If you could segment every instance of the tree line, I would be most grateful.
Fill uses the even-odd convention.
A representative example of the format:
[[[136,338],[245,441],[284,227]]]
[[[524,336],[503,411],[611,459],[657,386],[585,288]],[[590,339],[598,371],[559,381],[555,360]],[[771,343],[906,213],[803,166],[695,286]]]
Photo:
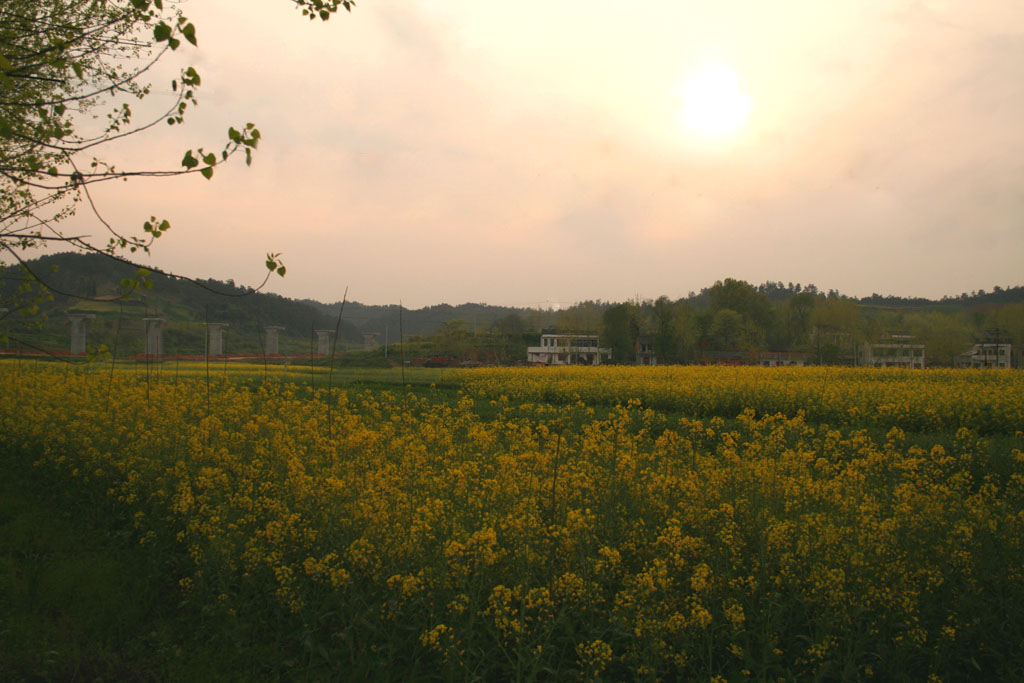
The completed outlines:
[[[439,351],[457,355],[471,348],[500,348],[508,360],[525,360],[527,346],[536,345],[539,333],[599,334],[601,346],[610,349],[612,362],[635,362],[638,340],[650,345],[659,363],[700,363],[728,359],[751,360],[763,351],[790,352],[814,364],[839,364],[852,362],[863,343],[882,343],[894,337],[924,345],[928,366],[950,366],[977,341],[1013,344],[1015,365],[1019,367],[1024,337],[1024,288],[1016,287],[945,298],[939,301],[874,296],[863,299],[850,298],[834,290],[823,292],[813,285],[766,283],[756,286],[742,280],[726,278],[703,290],[675,300],[668,297],[620,302],[584,301],[562,311],[525,311],[508,314],[493,323],[484,335],[459,320],[449,322],[431,339]]]

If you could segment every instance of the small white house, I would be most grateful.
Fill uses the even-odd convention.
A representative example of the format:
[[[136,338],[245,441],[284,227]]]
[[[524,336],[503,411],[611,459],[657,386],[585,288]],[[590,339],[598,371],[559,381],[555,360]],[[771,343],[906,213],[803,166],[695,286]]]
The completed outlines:
[[[758,353],[758,364],[762,367],[775,367],[804,366],[806,363],[807,354],[785,351],[763,351]]]
[[[961,367],[984,368],[1002,368],[1007,369],[1012,367],[1011,353],[1012,345],[1008,343],[976,343],[964,354],[960,357],[957,364]]]
[[[602,359],[607,360],[611,358],[611,350],[606,348],[600,348],[598,335],[542,334],[540,340],[540,346],[532,346],[527,348],[528,362],[549,365],[563,365],[574,364],[597,365],[601,364]]]

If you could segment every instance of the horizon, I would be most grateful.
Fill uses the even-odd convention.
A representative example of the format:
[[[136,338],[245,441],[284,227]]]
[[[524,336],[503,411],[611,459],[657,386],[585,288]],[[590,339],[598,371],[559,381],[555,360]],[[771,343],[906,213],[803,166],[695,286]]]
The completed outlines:
[[[673,297],[663,293],[648,297],[636,295],[618,300],[608,300],[597,298],[588,298],[567,302],[545,301],[533,306],[467,300],[454,303],[447,301],[436,302],[414,307],[402,303],[404,310],[415,311],[438,306],[457,307],[467,305],[474,305],[544,311],[558,311],[589,303],[612,305],[631,302],[652,302],[665,295],[674,302],[699,296],[717,283],[730,278],[725,276],[682,295]],[[833,291],[840,297],[861,301],[875,297],[909,300],[923,299],[930,302],[939,303],[945,300],[957,300],[965,295],[969,297],[989,295],[1001,291],[1024,288],[1024,284],[999,285],[968,291],[945,294],[936,298],[877,292],[862,296],[851,295],[834,288],[820,287],[818,283],[774,280],[759,282],[744,281],[739,278],[730,279],[743,281],[756,288],[771,284],[800,287],[803,292],[813,287],[818,295],[827,296]],[[294,297],[265,289],[254,289],[256,293],[270,294],[298,302],[311,301],[324,306],[334,306],[341,303],[342,299],[328,300],[311,297]],[[235,282],[230,278],[222,278],[211,275],[199,275],[190,279],[219,282],[243,288],[254,286],[243,282]],[[401,302],[371,302],[347,298],[345,303],[366,306],[397,306]],[[90,255],[72,250],[55,251],[38,255],[27,263],[49,256],[64,254]],[[171,277],[183,277],[179,274],[161,269],[159,265],[151,264],[146,267],[157,273]],[[95,256],[106,258],[102,253]]]

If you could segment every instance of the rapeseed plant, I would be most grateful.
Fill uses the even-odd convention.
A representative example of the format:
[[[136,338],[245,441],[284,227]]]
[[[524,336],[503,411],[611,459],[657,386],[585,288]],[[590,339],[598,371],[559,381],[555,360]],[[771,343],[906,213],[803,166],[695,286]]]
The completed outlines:
[[[1016,616],[1024,606],[1024,465],[1020,414],[1024,381],[1011,374],[790,369],[775,376],[756,369],[569,369],[546,372],[475,371],[464,375],[466,391],[452,402],[379,390],[312,392],[274,381],[250,388],[227,380],[162,376],[148,383],[130,374],[19,368],[0,365],[0,401],[11,408],[0,413],[0,444],[9,453],[29,453],[63,485],[79,488],[87,505],[113,505],[130,519],[140,542],[188,560],[173,566],[184,598],[228,617],[303,635],[295,646],[319,662],[316,676],[339,676],[370,660],[397,676],[614,679],[970,676],[982,671],[1009,679],[1024,674],[1024,632]],[[909,430],[938,429],[932,444]],[[330,399],[334,420],[329,431],[323,404]],[[478,401],[488,402],[488,418],[477,413]]]

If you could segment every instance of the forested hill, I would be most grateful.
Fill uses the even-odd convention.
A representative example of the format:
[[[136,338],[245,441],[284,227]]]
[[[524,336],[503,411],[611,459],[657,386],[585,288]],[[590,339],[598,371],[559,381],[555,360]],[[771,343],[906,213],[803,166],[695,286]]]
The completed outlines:
[[[45,318],[41,331],[32,316],[8,316],[4,325],[11,336],[43,348],[59,348],[65,344],[67,322],[62,315],[68,311],[91,313],[96,317],[90,324],[90,343],[111,345],[114,337],[121,337],[134,347],[127,352],[140,352],[142,321],[146,317],[161,317],[167,320],[165,343],[169,353],[202,353],[206,322],[228,323],[225,346],[232,353],[255,353],[260,351],[261,337],[257,332],[269,325],[281,326],[281,351],[287,353],[309,352],[311,329],[335,329],[336,320],[316,306],[215,279],[191,281],[154,273],[125,296],[124,280],[138,280],[138,268],[97,254],[61,253],[42,257],[27,264],[52,292],[53,301],[39,300],[38,305]],[[0,306],[9,308],[32,307],[32,297],[18,294],[17,289],[25,283],[25,273],[19,267],[7,267],[0,276]],[[342,321],[340,343],[355,344],[362,341],[362,335],[352,324]]]
[[[137,279],[137,267],[96,254],[58,253],[27,262],[29,267],[54,295],[52,301],[17,293],[27,280],[19,266],[0,268],[0,307],[12,309],[5,322],[6,331],[47,348],[63,346],[66,333],[65,311],[92,313],[98,317],[90,324],[90,342],[104,342],[104,331],[111,332],[118,325],[140,325],[142,317],[164,317],[170,322],[169,342],[187,346],[180,336],[198,338],[205,321],[227,323],[226,339],[235,341],[228,346],[239,352],[258,351],[256,330],[270,325],[281,326],[282,351],[292,353],[307,351],[313,330],[336,328],[340,303],[327,304],[311,300],[295,300],[217,279],[191,281],[154,273],[145,278],[152,282],[149,288],[140,286],[124,298],[123,279]],[[345,305],[340,326],[339,348],[363,346],[365,333],[373,335],[375,343],[396,342],[401,332],[405,338],[434,335],[443,325],[457,321],[470,331],[490,329],[497,321],[514,313],[523,315],[527,322],[538,328],[554,324],[554,313],[466,302],[457,306],[442,304],[411,310],[392,305],[369,305],[349,300]],[[48,320],[40,331],[35,317],[17,315],[19,309],[32,310],[36,304]]]
[[[16,293],[26,278],[20,269],[11,265],[0,272],[0,307],[13,309],[4,322],[6,331],[35,339],[43,346],[61,347],[67,334],[64,313],[71,310],[96,314],[90,338],[99,343],[119,326],[141,325],[142,317],[163,317],[169,321],[168,343],[184,349],[201,345],[205,321],[228,323],[227,344],[234,352],[256,352],[261,341],[256,331],[271,325],[281,326],[282,353],[308,353],[313,329],[335,329],[340,304],[287,298],[212,279],[195,282],[156,274],[150,275],[151,289],[140,288],[124,299],[121,280],[136,278],[136,268],[97,254],[60,253],[29,261],[29,266],[55,293],[52,301],[40,301],[40,310],[51,318],[42,331],[32,329],[31,316],[17,316],[18,308],[31,308],[31,299]],[[601,331],[606,326],[605,313],[617,304],[598,300],[581,302],[561,311],[494,306],[481,303],[441,304],[411,310],[392,305],[371,305],[347,301],[340,327],[339,349],[361,346],[369,334],[377,344],[431,335],[445,329],[459,329],[473,334],[496,330],[517,334],[535,334],[545,328]],[[816,286],[768,281],[756,287],[728,278],[673,302],[697,311],[727,308],[742,311],[758,302],[731,301],[732,294],[759,297],[767,306],[799,308],[813,301],[843,301],[869,316],[911,313],[981,314],[988,309],[1024,302],[1024,287],[1018,286],[966,293],[937,300],[876,294],[860,299],[846,297],[835,291],[821,291]],[[655,306],[653,302],[632,302],[645,308]]]
[[[906,298],[889,295],[885,296],[877,294],[859,299],[861,305],[866,305],[911,308],[940,309],[951,311],[979,306],[1003,305],[1024,302],[1024,286],[1015,286],[1004,288],[996,285],[991,292],[979,291],[968,293],[962,293],[956,296],[946,296],[937,301],[921,298]]]
[[[399,305],[368,305],[357,302],[346,302],[343,317],[362,331],[381,334],[379,341],[383,344],[385,335],[391,341],[397,341],[400,329],[405,336],[428,336],[437,333],[443,325],[459,320],[470,331],[489,329],[501,319],[513,314],[537,317],[534,312],[519,308],[489,305],[482,303],[465,303],[454,306],[447,304],[432,305],[419,309],[399,309]],[[309,300],[303,301],[332,317],[338,316],[340,302],[325,304]]]
[[[813,284],[803,286],[799,284],[776,282],[765,282],[757,287],[758,292],[764,295],[772,302],[780,303],[803,291],[815,295],[836,296],[849,299],[863,306],[927,310],[942,310],[946,312],[953,312],[978,306],[1010,304],[1024,302],[1024,286],[1013,286],[1005,288],[996,285],[990,293],[983,290],[955,295],[948,295],[936,300],[919,297],[904,297],[874,293],[870,296],[860,298],[846,297],[836,290],[821,291]],[[691,301],[704,297],[709,289],[703,289],[700,294],[690,294]]]

